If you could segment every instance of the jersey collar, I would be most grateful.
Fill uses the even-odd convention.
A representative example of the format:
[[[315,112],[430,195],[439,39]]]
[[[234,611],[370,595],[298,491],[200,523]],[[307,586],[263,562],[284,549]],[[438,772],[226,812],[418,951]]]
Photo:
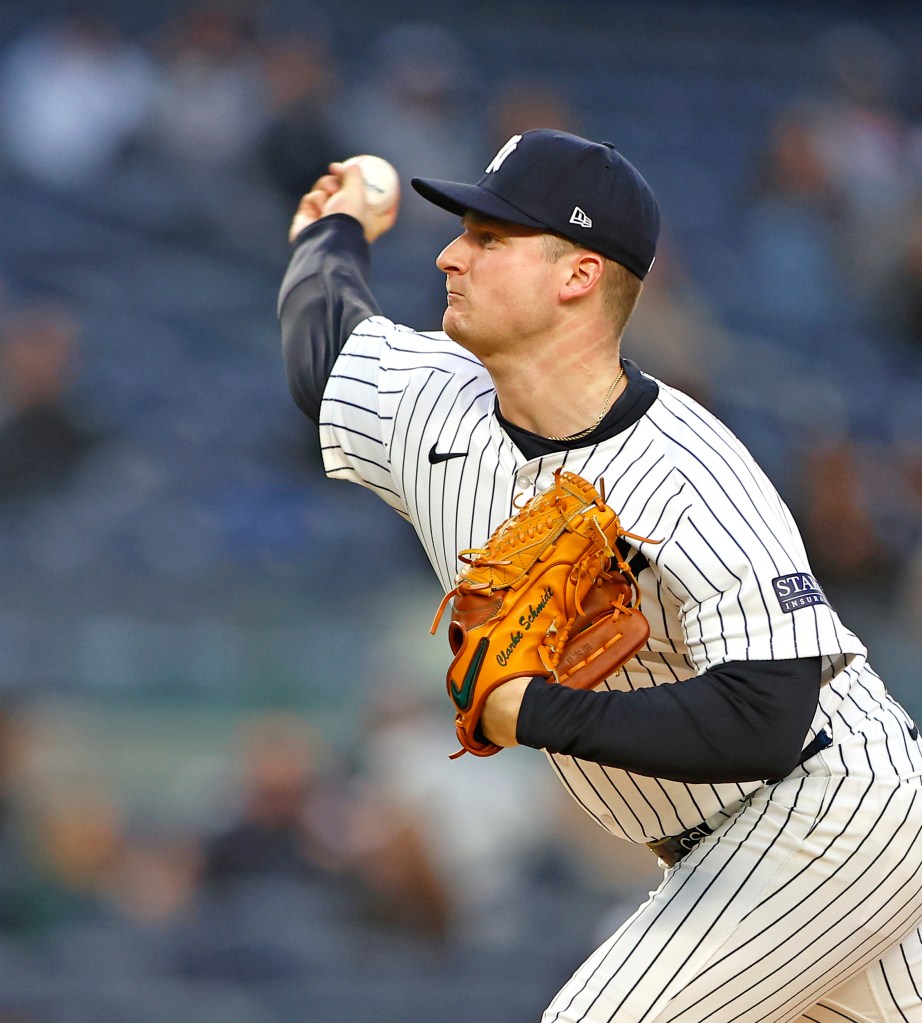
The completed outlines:
[[[623,358],[627,386],[597,428],[586,436],[574,441],[558,441],[535,434],[512,423],[503,417],[497,397],[494,407],[496,418],[503,430],[512,440],[525,457],[529,460],[562,451],[590,447],[613,437],[634,425],[648,410],[657,398],[659,389],[657,382],[645,374],[630,360]]]

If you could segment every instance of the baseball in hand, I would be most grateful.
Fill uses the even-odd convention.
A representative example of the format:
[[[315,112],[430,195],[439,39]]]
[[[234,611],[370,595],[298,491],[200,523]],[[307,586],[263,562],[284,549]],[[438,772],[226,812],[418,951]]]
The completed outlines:
[[[343,161],[345,166],[357,164],[361,168],[365,186],[365,196],[368,209],[375,214],[381,214],[391,209],[396,203],[399,197],[399,177],[394,167],[386,160],[378,156],[362,154]]]

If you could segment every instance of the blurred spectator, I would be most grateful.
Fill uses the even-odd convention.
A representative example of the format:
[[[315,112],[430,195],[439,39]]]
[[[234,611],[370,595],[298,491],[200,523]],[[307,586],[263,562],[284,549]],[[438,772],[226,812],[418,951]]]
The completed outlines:
[[[569,101],[557,87],[543,80],[524,77],[514,77],[503,86],[491,107],[490,116],[490,146],[497,151],[512,135],[539,128],[549,128],[578,133],[581,129],[576,115]]]
[[[0,327],[0,493],[5,501],[46,492],[66,486],[70,475],[100,438],[82,424],[69,404],[69,393],[75,377],[79,355],[79,327],[69,314],[50,307],[36,306],[9,317]]]
[[[347,918],[436,936],[445,934],[447,923],[443,894],[433,874],[413,820],[380,791],[373,775],[357,794],[348,792],[348,779],[324,771],[322,745],[307,723],[298,717],[281,715],[257,718],[246,727],[240,752],[241,805],[238,818],[224,831],[210,838],[204,846],[203,881],[208,886],[227,889],[235,883],[261,877],[323,887],[333,894],[343,920]]]
[[[844,22],[823,33],[818,42],[819,65],[826,75],[826,89],[818,96],[811,127],[816,151],[840,200],[840,258],[852,291],[863,300],[874,293],[892,266],[892,253],[902,232],[902,220],[911,192],[908,144],[908,126],[897,104],[899,85],[906,67],[902,52],[881,28],[858,22]]]
[[[625,338],[624,353],[652,375],[683,390],[707,407],[714,408],[715,396],[732,360],[737,341],[722,328],[708,302],[686,273],[674,244],[665,231],[659,241],[655,269],[644,281],[644,296],[632,316]]]
[[[528,888],[530,868],[543,854],[556,820],[559,793],[547,783],[539,761],[498,757],[490,761],[488,782],[483,761],[470,756],[448,759],[458,749],[450,716],[436,692],[435,699],[404,684],[382,680],[366,716],[366,731],[362,738],[360,776],[368,781],[367,803],[381,802],[405,820],[415,822],[416,842],[420,842],[442,895],[452,934],[466,941],[500,943],[522,938],[530,910]]]
[[[369,77],[344,94],[339,105],[340,129],[350,147],[357,152],[372,152],[391,161],[405,180],[412,175],[463,179],[482,170],[484,142],[474,86],[476,79],[473,57],[457,34],[442,24],[405,21],[386,31],[376,42],[371,56]],[[426,203],[410,193],[401,207],[401,216],[414,224],[427,222]]]
[[[40,939],[53,949],[55,936],[69,927],[115,928],[122,937],[161,925],[175,917],[190,901],[198,877],[190,835],[175,836],[161,820],[156,830],[133,828],[124,791],[106,766],[89,728],[72,712],[38,705],[18,711],[5,706],[0,714],[0,861],[0,929],[15,938]],[[67,958],[91,954],[69,947]]]
[[[321,781],[315,759],[317,746],[304,722],[280,716],[256,719],[244,730],[238,751],[240,804],[237,816],[227,829],[209,838],[204,847],[203,879],[206,884],[227,885],[242,877],[264,874],[284,875],[294,879],[313,880],[337,873],[341,868],[341,837],[337,833],[342,826],[343,809]]]
[[[349,155],[368,152],[387,158],[398,171],[403,186],[397,227],[376,243],[380,253],[375,266],[375,292],[385,312],[397,320],[439,327],[444,306],[444,279],[435,266],[435,256],[455,234],[458,220],[421,199],[408,183],[411,176],[476,180],[489,158],[482,112],[477,107],[476,84],[479,78],[472,54],[456,32],[446,25],[432,22],[401,21],[381,34],[373,46],[365,76],[338,96],[332,111]]]
[[[105,887],[108,900],[121,918],[143,927],[157,927],[176,919],[193,901],[197,894],[200,881],[200,854],[195,835],[177,834],[164,822],[146,822],[144,827],[133,826],[129,820],[125,826],[118,857],[111,870]]]
[[[124,810],[113,783],[97,763],[86,732],[76,718],[68,720],[56,714],[31,709],[21,715],[13,789],[24,824],[23,833],[28,853],[28,871],[25,877],[32,906],[32,929],[50,933],[57,926],[70,923],[98,921],[112,915],[107,889],[120,858],[123,840]]]
[[[257,139],[266,125],[266,86],[253,19],[246,11],[200,2],[174,19],[164,30],[158,54],[162,64],[163,83],[144,132],[146,146],[158,157],[195,178],[211,178],[215,187],[250,168]]]
[[[868,492],[866,472],[862,472],[861,457],[855,444],[843,437],[836,442],[818,446],[808,452],[802,463],[800,519],[809,556],[817,577],[829,591],[831,600],[836,603],[836,594],[855,590],[862,600],[886,598],[888,581],[896,578],[899,570],[878,534],[872,494]]]
[[[264,60],[269,102],[268,123],[259,141],[261,158],[270,182],[294,209],[302,195],[308,191],[316,179],[327,172],[329,163],[351,155],[335,129],[327,108],[337,84],[327,41],[321,33],[313,35],[303,33],[269,40],[266,44]]]
[[[891,447],[882,454],[896,468],[882,481],[872,480],[871,485],[890,513],[886,523],[887,537],[900,562],[900,574],[891,581],[893,619],[900,634],[916,641],[922,633],[922,387],[918,370],[914,378],[909,378],[909,386],[895,403],[891,415],[893,434]],[[922,705],[917,713],[922,715]],[[878,457],[876,464],[884,460]]]
[[[0,707],[0,933],[17,937],[25,936],[44,923],[44,907],[37,895],[37,877],[34,861],[34,851],[29,840],[29,829],[31,821],[18,792],[17,779],[24,747],[28,740],[26,727],[12,702],[5,700]]]
[[[80,186],[111,166],[131,141],[151,108],[159,81],[155,66],[146,51],[122,38],[114,25],[98,13],[86,13],[74,18],[42,24],[19,37],[5,53],[0,64],[0,133],[8,159],[18,168],[55,187]]]
[[[824,326],[842,319],[848,306],[845,282],[838,261],[837,233],[842,202],[819,152],[812,130],[811,110],[799,104],[782,111],[775,119],[744,212],[743,255],[747,280],[751,283],[746,304],[755,317],[772,316],[775,327],[787,320],[808,327]]]
[[[914,517],[914,543],[910,548],[907,562],[895,593],[896,599],[894,603],[897,611],[897,627],[912,638],[918,637],[922,631],[922,443],[915,450],[904,454],[903,473],[910,499],[909,513]]]
[[[890,275],[879,290],[876,309],[882,323],[900,336],[918,351],[922,353],[922,199],[919,199],[906,218],[904,236],[895,251],[895,265]]]
[[[836,25],[821,35],[816,44],[822,84],[797,103],[781,111],[776,120],[749,218],[753,276],[763,293],[766,309],[776,309],[809,327],[841,322],[866,324],[872,303],[897,265],[912,189],[908,125],[895,100],[905,61],[895,44],[877,27],[851,22]]]
[[[82,775],[55,778],[53,785],[38,797],[34,815],[35,852],[43,880],[42,894],[50,921],[99,917],[106,912],[108,886],[119,861],[123,846],[123,819],[122,810],[107,778],[88,772]]]
[[[453,937],[456,924],[457,896],[456,879],[447,878],[440,869],[427,838],[429,822],[419,809],[407,805],[402,794],[391,791],[372,775],[363,787],[357,800],[347,848],[347,860],[358,874],[364,894],[364,918],[369,922],[391,930],[400,929],[410,934],[440,941]]]

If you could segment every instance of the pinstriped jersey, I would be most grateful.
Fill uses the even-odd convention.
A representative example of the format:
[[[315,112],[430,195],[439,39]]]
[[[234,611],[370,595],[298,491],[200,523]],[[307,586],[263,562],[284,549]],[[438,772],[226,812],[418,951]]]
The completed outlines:
[[[648,540],[631,540],[643,607],[652,629],[646,648],[599,688],[627,690],[680,682],[728,661],[822,657],[824,684],[807,742],[823,728],[832,733],[852,731],[890,699],[867,663],[864,645],[839,619],[813,578],[800,534],[784,502],[740,441],[721,422],[686,395],[658,381],[658,395],[642,416],[606,440],[528,460],[500,424],[492,380],[477,359],[439,332],[421,333],[374,315],[354,329],[333,368],[324,393],[319,423],[326,474],[365,485],[412,523],[446,592],[454,585],[458,550],[479,546],[522,500],[549,486],[561,466],[604,488],[625,529]],[[555,771],[576,800],[609,832],[639,843],[679,833],[733,806],[763,783],[691,784],[643,776],[562,755],[549,754]]]

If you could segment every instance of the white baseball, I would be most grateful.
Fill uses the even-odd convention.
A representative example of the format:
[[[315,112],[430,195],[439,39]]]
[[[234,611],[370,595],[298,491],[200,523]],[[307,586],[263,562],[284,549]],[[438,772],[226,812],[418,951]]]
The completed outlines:
[[[362,154],[343,161],[344,165],[359,164],[364,178],[366,203],[370,211],[376,214],[387,212],[398,201],[400,188],[398,173],[388,161],[378,156]]]

